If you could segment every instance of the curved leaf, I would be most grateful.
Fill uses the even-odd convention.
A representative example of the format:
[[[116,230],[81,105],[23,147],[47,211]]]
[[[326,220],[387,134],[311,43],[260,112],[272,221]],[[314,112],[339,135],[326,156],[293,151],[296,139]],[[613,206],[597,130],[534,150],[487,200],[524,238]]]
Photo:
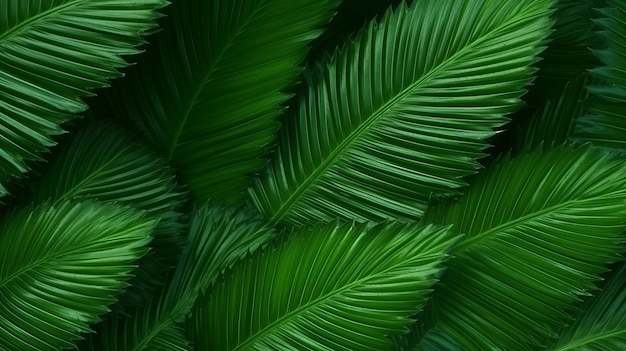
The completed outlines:
[[[422,308],[426,300],[426,296],[442,269],[441,265],[450,246],[457,239],[448,234],[448,229],[430,226],[381,224],[368,230],[366,225],[341,225],[331,224],[302,229],[285,241],[262,250],[243,260],[217,284],[208,296],[200,298],[189,323],[193,342],[198,349],[241,350],[262,350],[273,349],[296,350],[389,350],[394,344],[385,336],[404,333],[411,319],[407,318]]]
[[[596,145],[624,152],[626,148],[626,8],[626,2],[619,0],[606,0],[610,6],[599,11],[604,17],[597,20],[602,29],[602,35],[607,48],[595,51],[596,56],[603,62],[605,66],[593,69],[591,73],[608,82],[608,84],[588,87],[595,98],[590,101],[591,112],[586,117],[580,119],[576,129],[575,137],[579,140],[592,142]]]
[[[42,351],[73,347],[73,340],[80,338],[79,332],[89,332],[88,324],[99,321],[98,316],[108,311],[107,306],[115,301],[114,296],[120,292],[134,267],[133,262],[147,252],[151,231],[157,221],[145,219],[140,212],[128,208],[91,202],[73,204],[65,202],[56,207],[47,204],[14,212],[4,222],[0,228],[0,296],[0,349],[7,350]]]
[[[173,3],[168,9],[170,13],[164,24],[165,29],[157,38],[155,44],[141,60],[137,70],[121,83],[110,98],[111,104],[121,116],[139,121],[152,137],[159,148],[180,171],[196,200],[201,203],[209,199],[234,203],[242,199],[241,191],[252,183],[251,174],[265,165],[268,145],[273,139],[278,126],[276,118],[282,111],[281,105],[290,95],[281,93],[296,78],[299,71],[298,65],[307,54],[306,44],[321,32],[321,26],[330,20],[338,0],[188,0]]]
[[[612,273],[607,284],[596,296],[588,298],[582,306],[573,323],[563,331],[557,344],[549,349],[555,351],[591,351],[622,350],[626,349],[626,265],[622,264],[616,271]]]
[[[96,123],[77,132],[67,144],[63,144],[48,168],[43,172],[42,179],[35,187],[33,192],[35,201],[42,202],[50,199],[57,203],[74,199],[91,199],[128,205],[145,211],[146,216],[159,219],[151,246],[154,252],[142,258],[136,278],[132,280],[132,286],[122,299],[124,305],[138,305],[158,285],[162,283],[163,273],[167,268],[175,265],[181,254],[184,239],[182,235],[184,228],[182,221],[180,210],[185,194],[178,189],[172,171],[164,160],[159,158],[119,127],[108,123]]]
[[[28,161],[41,160],[41,154],[56,143],[50,137],[64,132],[60,125],[88,108],[79,98],[90,95],[90,90],[107,86],[109,79],[121,76],[118,69],[129,65],[121,56],[139,53],[135,47],[144,43],[141,34],[155,26],[154,19],[159,15],[154,11],[167,4],[165,0],[128,1],[124,0],[17,0],[1,0],[0,5],[0,183],[4,183],[12,177],[28,171]],[[0,187],[0,195],[4,194],[4,189]]]
[[[147,304],[133,311],[125,318],[114,319],[98,327],[98,334],[91,337],[86,343],[92,346],[87,350],[124,350],[131,351],[167,349],[169,341],[180,345],[184,344],[178,324],[192,308],[198,295],[215,281],[221,271],[230,267],[239,259],[269,241],[274,236],[274,231],[262,217],[254,210],[242,208],[224,208],[220,206],[210,206],[205,205],[195,210],[190,225],[188,243],[178,266],[157,297]]]
[[[466,195],[454,204],[431,208],[424,216],[425,221],[454,225],[466,237],[452,252],[456,258],[450,261],[446,273],[436,291],[437,327],[466,349],[473,350],[527,350],[532,345],[541,345],[563,325],[575,303],[594,288],[593,282],[604,269],[604,265],[614,261],[621,250],[622,233],[626,227],[626,161],[613,160],[603,152],[589,147],[575,148],[562,146],[545,152],[539,149],[511,160],[507,158],[491,167],[478,177]]]
[[[412,220],[420,217],[432,196],[457,195],[466,184],[462,178],[479,169],[478,158],[482,157],[495,128],[507,123],[506,113],[513,112],[519,105],[524,86],[532,80],[532,64],[541,50],[540,45],[549,32],[550,0],[515,1],[487,1],[419,0],[408,10],[405,5],[386,13],[380,24],[372,23],[325,67],[319,67],[308,72],[298,108],[286,120],[272,164],[250,192],[254,205],[277,220],[299,225],[309,220],[331,221],[337,217],[362,221],[391,219]]]

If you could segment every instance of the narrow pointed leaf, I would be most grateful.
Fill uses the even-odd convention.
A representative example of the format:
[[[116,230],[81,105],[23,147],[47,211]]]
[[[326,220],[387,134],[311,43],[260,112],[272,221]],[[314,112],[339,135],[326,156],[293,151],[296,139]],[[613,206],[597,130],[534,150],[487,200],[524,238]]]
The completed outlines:
[[[605,265],[615,261],[621,249],[622,233],[626,228],[626,161],[614,160],[604,153],[588,146],[577,148],[561,146],[546,152],[539,149],[512,159],[507,158],[486,170],[474,183],[466,195],[458,203],[430,208],[424,219],[436,223],[454,224],[455,228],[466,235],[453,252],[455,259],[449,261],[448,269],[437,289],[437,328],[450,336],[464,348],[470,350],[525,350],[545,344],[567,321],[569,312],[581,298],[594,288],[593,283],[605,269]]]
[[[432,285],[440,273],[447,251],[456,238],[448,234],[448,229],[430,226],[381,224],[368,230],[366,225],[338,225],[333,223],[299,230],[284,241],[271,246],[243,260],[214,287],[211,293],[200,299],[188,323],[192,333],[192,341],[198,349],[235,350],[379,350],[390,349],[394,344],[385,336],[404,333],[411,321],[408,317],[420,310]]]
[[[41,154],[55,144],[52,137],[63,133],[61,125],[85,110],[88,106],[79,99],[89,95],[91,90],[107,86],[109,79],[121,76],[118,69],[127,66],[127,62],[120,56],[139,53],[136,47],[144,42],[140,35],[155,26],[154,19],[159,15],[154,11],[166,5],[166,0],[127,1],[123,0],[27,0],[23,1],[0,0],[0,184],[25,172],[29,169],[28,161],[41,160]],[[0,185],[0,195],[4,194],[4,188]]]
[[[305,74],[305,86],[301,89],[299,105],[287,116],[272,163],[250,193],[252,202],[276,221],[299,226],[309,220],[331,221],[337,217],[361,221],[390,219],[413,220],[421,216],[430,198],[458,195],[466,183],[462,178],[475,172],[480,166],[477,159],[482,157],[495,128],[507,123],[505,115],[518,109],[524,86],[532,80],[533,65],[549,30],[550,0],[515,1],[489,1],[419,0],[407,9],[404,4],[386,14],[378,25],[374,21],[324,67],[313,68]]]
[[[240,192],[252,183],[251,175],[265,165],[269,143],[273,140],[278,126],[276,118],[282,111],[281,105],[290,95],[281,93],[296,79],[299,70],[298,66],[306,56],[308,43],[320,33],[322,28],[330,19],[338,0],[189,0],[175,2],[168,8],[169,16],[164,23],[164,30],[133,73],[112,92],[109,100],[120,116],[138,120],[152,137],[159,148],[180,171],[197,201],[201,203],[209,199],[234,203],[243,198]]]
[[[606,84],[589,86],[589,88],[594,97],[591,101],[591,110],[589,114],[579,120],[575,135],[578,140],[591,141],[595,145],[612,149],[624,153],[626,149],[626,2],[619,0],[607,0],[609,6],[600,11],[601,17],[597,21],[602,30],[601,34],[605,45],[603,49],[595,51],[596,56],[601,60],[604,66],[593,69],[591,73],[606,81]]]
[[[612,273],[607,284],[603,287],[602,291],[596,292],[595,296],[589,297],[581,307],[579,312],[575,317],[574,322],[563,331],[557,344],[548,349],[554,351],[592,351],[621,350],[626,349],[626,265],[622,264],[616,271]]]
[[[150,235],[156,221],[142,217],[140,212],[124,207],[88,202],[74,204],[65,202],[55,206],[44,204],[33,209],[29,208],[17,211],[9,215],[0,227],[0,311],[0,350],[39,351],[73,348],[73,341],[80,338],[79,333],[90,331],[88,324],[98,322],[98,316],[108,311],[107,306],[115,301],[114,296],[120,292],[134,267],[133,262],[147,252]]]
[[[273,237],[274,231],[260,215],[251,209],[237,208],[225,208],[205,205],[195,210],[190,224],[188,242],[178,266],[157,297],[148,304],[130,312],[128,318],[119,318],[109,321],[104,325],[98,326],[97,335],[93,335],[82,347],[86,350],[124,350],[133,351],[166,349],[168,340],[180,345],[184,343],[181,337],[179,323],[192,308],[200,291],[206,290],[216,279],[222,270],[229,268],[238,260],[267,242]],[[88,349],[85,345],[92,345]]]
[[[180,191],[174,179],[173,171],[167,166],[167,162],[156,155],[119,127],[108,123],[96,123],[80,131],[67,142],[62,145],[55,158],[42,174],[42,179],[33,191],[35,201],[40,202],[51,200],[57,203],[74,199],[90,199],[127,205],[146,211],[145,215],[159,220],[151,244],[152,252],[141,260],[136,279],[132,280],[133,287],[122,298],[122,305],[139,305],[157,285],[161,284],[166,270],[177,263],[181,253],[184,239],[182,235],[184,230],[180,210],[185,194]]]

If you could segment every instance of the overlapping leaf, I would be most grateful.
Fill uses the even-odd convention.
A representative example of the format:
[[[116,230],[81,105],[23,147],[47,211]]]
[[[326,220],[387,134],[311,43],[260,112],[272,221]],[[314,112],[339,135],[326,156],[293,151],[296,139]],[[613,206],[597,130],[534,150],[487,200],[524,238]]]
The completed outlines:
[[[138,304],[157,285],[161,283],[167,268],[175,265],[181,253],[184,239],[182,236],[184,228],[179,210],[186,194],[180,191],[174,179],[173,173],[165,161],[157,156],[119,127],[108,123],[95,123],[80,131],[62,146],[49,166],[43,173],[42,179],[34,189],[34,201],[39,202],[51,200],[57,203],[74,199],[90,199],[127,205],[146,211],[146,216],[160,220],[154,231],[154,238],[150,245],[154,250],[142,259],[136,278],[132,282],[131,295],[124,295],[124,304]]]
[[[608,282],[600,292],[595,292],[594,296],[590,296],[582,306],[571,325],[566,328],[562,332],[556,345],[547,349],[554,351],[592,351],[621,350],[626,349],[626,265],[622,264],[611,275]]]
[[[419,219],[431,197],[458,195],[466,183],[462,178],[479,169],[477,159],[482,157],[495,128],[507,123],[505,115],[518,108],[524,85],[532,80],[533,65],[549,30],[550,0],[514,1],[487,1],[419,0],[408,9],[403,5],[385,15],[379,24],[373,22],[325,66],[312,69],[305,74],[307,84],[301,89],[299,105],[287,116],[272,163],[250,193],[253,203],[276,221],[299,225],[309,220],[331,221],[336,217],[361,221],[392,219]]]
[[[86,350],[126,350],[130,351],[151,350],[186,350],[186,342],[179,324],[195,303],[198,294],[208,288],[221,272],[231,266],[242,257],[253,251],[270,240],[274,234],[273,230],[259,214],[249,209],[239,208],[225,208],[205,205],[196,210],[192,217],[187,245],[178,266],[157,297],[145,306],[134,310],[126,317],[113,319],[98,327],[98,334],[91,337],[80,348]]]
[[[411,316],[423,306],[430,288],[440,273],[447,251],[456,238],[448,234],[448,229],[431,226],[381,224],[368,230],[366,225],[339,225],[333,223],[301,229],[284,242],[276,244],[241,261],[204,299],[200,299],[189,324],[193,335],[192,341],[198,349],[235,350],[262,350],[273,349],[296,350],[388,350],[394,344],[385,336],[404,333]]]
[[[464,348],[470,350],[527,350],[532,345],[541,345],[566,323],[568,312],[580,298],[594,288],[593,283],[605,269],[605,264],[615,261],[620,251],[626,211],[626,161],[613,160],[605,153],[589,147],[574,148],[562,146],[545,152],[539,149],[511,160],[506,159],[494,165],[478,178],[464,197],[455,204],[431,208],[423,218],[436,223],[454,224],[455,228],[466,235],[453,252],[455,259],[449,261],[448,269],[437,289],[437,328],[451,337]]]
[[[49,0],[0,0],[0,195],[6,193],[2,185],[12,177],[20,175],[28,170],[28,161],[41,160],[41,154],[56,143],[51,137],[65,132],[60,125],[88,108],[79,98],[89,95],[91,89],[105,87],[109,79],[120,76],[118,69],[128,64],[120,55],[128,55],[138,53],[136,47],[144,42],[140,35],[155,26],[154,18],[159,15],[154,11],[167,4],[165,0],[128,1],[124,0]]]
[[[280,105],[290,96],[280,92],[293,82],[300,70],[297,66],[306,56],[308,42],[316,37],[330,19],[337,0],[190,0],[174,2],[169,8],[169,17],[164,23],[164,30],[140,62],[137,71],[127,77],[110,97],[111,104],[119,114],[131,119],[138,119],[152,137],[160,149],[180,171],[197,201],[202,202],[209,199],[234,203],[242,198],[240,191],[252,184],[251,175],[265,165],[268,145],[273,139],[278,126],[276,118],[282,111]]]
[[[79,333],[89,331],[88,323],[99,322],[98,316],[108,311],[107,306],[115,301],[114,296],[120,292],[133,269],[133,262],[147,252],[150,235],[156,221],[142,217],[140,212],[123,207],[92,202],[76,203],[64,202],[55,207],[48,204],[17,211],[9,215],[0,228],[0,323],[0,350],[39,351],[73,348],[73,341],[80,337]]]
[[[591,102],[591,111],[588,116],[580,119],[575,134],[577,139],[585,141],[591,141],[596,145],[619,151],[623,153],[626,149],[626,2],[619,0],[608,0],[609,7],[600,10],[602,17],[596,21],[602,29],[601,33],[604,40],[605,49],[595,51],[596,56],[601,60],[604,66],[592,70],[593,74],[609,83],[608,84],[592,86],[588,88],[595,97]]]

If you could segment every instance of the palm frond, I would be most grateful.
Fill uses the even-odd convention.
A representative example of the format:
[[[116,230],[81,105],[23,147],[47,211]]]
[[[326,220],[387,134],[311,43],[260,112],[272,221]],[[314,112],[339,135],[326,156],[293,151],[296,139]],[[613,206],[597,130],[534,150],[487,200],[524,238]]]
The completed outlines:
[[[626,349],[626,265],[623,264],[611,274],[608,282],[596,296],[589,297],[581,307],[580,312],[574,317],[574,322],[561,333],[558,344],[548,349],[554,351],[591,351],[622,350]]]
[[[432,285],[440,274],[447,250],[458,238],[448,234],[448,228],[422,227],[418,224],[398,225],[381,224],[368,230],[366,225],[338,224],[333,223],[300,229],[286,240],[262,250],[243,260],[217,284],[207,296],[200,298],[188,324],[192,334],[191,340],[198,349],[241,350],[265,350],[274,348],[289,350],[389,350],[394,344],[385,336],[404,333],[411,321],[410,317],[423,306]]]
[[[588,88],[595,98],[590,101],[590,114],[579,120],[576,128],[575,137],[579,140],[592,142],[596,145],[619,151],[623,153],[626,149],[626,6],[626,2],[619,0],[608,0],[609,7],[600,10],[602,17],[596,21],[603,30],[601,33],[604,40],[605,49],[595,51],[596,56],[601,60],[604,66],[593,69],[591,73],[608,82],[608,84],[591,86]]]
[[[147,252],[151,232],[157,221],[142,217],[141,212],[118,206],[93,202],[75,203],[64,202],[56,206],[46,204],[17,211],[9,215],[0,228],[0,255],[2,262],[0,271],[0,349],[5,350],[41,351],[73,348],[73,341],[80,338],[79,334],[90,331],[88,324],[99,321],[98,316],[108,311],[107,306],[115,301],[114,296],[120,292],[134,267],[133,262]]]
[[[94,0],[0,1],[0,184],[25,172],[29,169],[28,161],[41,160],[41,154],[55,144],[52,137],[63,133],[61,125],[88,108],[79,98],[89,95],[92,89],[107,86],[108,80],[121,75],[118,69],[127,66],[127,62],[120,56],[139,53],[136,47],[144,42],[140,35],[155,26],[156,10],[168,3],[164,0],[133,1],[119,0],[102,1]],[[0,185],[0,195],[4,194],[4,188]]]
[[[175,3],[168,7],[169,15],[163,25],[165,29],[157,38],[134,72],[111,92],[109,98],[118,115],[137,120],[147,131],[163,154],[179,169],[195,199],[200,203],[210,198],[214,201],[237,202],[244,198],[240,192],[252,184],[252,175],[267,163],[268,144],[274,139],[278,124],[275,119],[284,110],[279,106],[290,96],[281,92],[295,80],[300,70],[298,66],[305,58],[307,51],[306,45],[321,32],[321,27],[329,21],[338,0],[215,0],[189,0]]]
[[[93,347],[88,350],[125,350],[129,351],[152,350],[166,348],[167,343],[178,340],[176,344],[183,344],[178,324],[192,308],[198,295],[212,284],[223,270],[229,268],[238,260],[267,242],[274,236],[274,231],[260,215],[251,209],[239,208],[227,208],[204,205],[195,211],[190,224],[188,242],[179,264],[156,298],[145,305],[131,312],[128,317],[112,319],[103,325],[98,326],[97,332],[85,343]],[[170,339],[171,335],[179,335],[175,339]]]
[[[480,175],[465,196],[453,204],[430,208],[423,220],[452,225],[466,236],[452,252],[456,259],[449,261],[446,273],[436,291],[437,327],[466,349],[473,350],[527,350],[532,345],[542,345],[562,327],[575,303],[595,287],[593,283],[605,269],[605,265],[615,261],[620,250],[626,212],[626,161],[612,159],[607,154],[587,145],[579,148],[562,146],[546,151],[539,149],[512,159],[506,158]]]
[[[560,94],[551,93],[544,101],[543,105],[528,118],[517,126],[513,134],[513,144],[516,151],[526,152],[542,145],[559,145],[568,141],[573,135],[575,128],[578,119],[586,115],[588,111],[587,100],[589,93],[586,87],[599,81],[588,74],[584,74],[564,83],[562,88],[557,90]]]
[[[180,256],[184,242],[182,235],[184,230],[180,211],[185,195],[179,188],[174,179],[173,171],[168,167],[166,161],[158,157],[121,128],[110,123],[95,123],[79,131],[56,152],[56,157],[42,175],[41,181],[34,188],[33,195],[34,201],[41,202],[51,200],[57,203],[75,199],[84,200],[89,199],[122,204],[144,210],[146,216],[159,219],[151,244],[152,252],[142,258],[135,277],[132,281],[132,286],[121,299],[122,305],[136,305],[141,303],[157,285],[161,284],[164,277],[162,272],[175,265]]]
[[[336,217],[361,221],[393,219],[412,220],[420,217],[431,197],[458,195],[466,183],[462,178],[476,171],[495,128],[507,123],[505,115],[518,107],[524,86],[532,80],[532,65],[541,49],[540,45],[549,32],[550,0],[516,1],[487,1],[419,0],[409,8],[404,5],[386,13],[379,24],[373,22],[326,66],[312,69],[305,74],[306,86],[301,90],[299,105],[286,119],[272,164],[250,192],[253,203],[276,221],[299,225],[309,220],[331,221]]]

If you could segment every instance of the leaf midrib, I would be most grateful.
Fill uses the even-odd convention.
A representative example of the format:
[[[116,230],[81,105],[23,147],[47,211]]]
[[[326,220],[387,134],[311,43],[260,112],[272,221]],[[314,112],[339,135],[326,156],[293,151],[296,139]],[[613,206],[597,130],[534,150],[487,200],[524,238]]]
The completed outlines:
[[[284,324],[288,323],[291,319],[306,312],[308,310],[316,308],[318,305],[322,305],[328,300],[342,294],[346,291],[352,289],[361,285],[367,281],[377,276],[382,275],[399,267],[405,266],[410,264],[410,262],[418,259],[422,260],[437,256],[436,254],[430,254],[409,256],[404,260],[383,270],[354,281],[351,283],[346,285],[339,289],[329,291],[329,292],[299,307],[287,313],[254,334],[247,338],[245,342],[236,346],[232,351],[246,350],[258,340],[269,334],[274,330],[279,328]],[[430,252],[435,248],[429,248],[426,253]]]
[[[565,351],[574,350],[578,348],[595,342],[600,340],[607,339],[626,333],[626,331],[622,328],[613,328],[608,331],[603,332],[577,339],[570,344],[565,345],[554,350],[555,351]]]
[[[185,110],[181,121],[169,145],[167,152],[167,158],[171,160],[176,149],[179,144],[179,140],[186,125],[192,111],[197,102],[198,98],[206,85],[207,85],[218,64],[222,61],[224,55],[232,46],[237,37],[243,33],[248,25],[253,22],[258,13],[265,8],[266,1],[261,1],[259,5],[241,25],[233,35],[228,40],[213,62],[209,67],[206,74],[203,76],[192,95],[191,99]]]
[[[0,34],[0,45],[2,45],[4,41],[8,41],[12,37],[16,35],[20,32],[26,29],[32,23],[42,18],[53,15],[64,10],[75,5],[86,0],[73,0],[57,6],[56,6],[26,19],[2,34]]]
[[[279,207],[274,213],[272,217],[275,222],[281,222],[291,209],[310,188],[312,184],[316,183],[336,161],[340,157],[352,146],[354,140],[358,139],[369,130],[369,128],[379,122],[387,111],[392,109],[396,103],[402,100],[415,90],[419,89],[421,85],[456,61],[458,56],[463,56],[469,50],[491,38],[492,34],[497,32],[515,22],[516,16],[494,28],[483,36],[471,42],[418,79],[400,92],[373,112],[370,116],[341,142],[320,165],[308,176],[304,180],[289,196]]]

